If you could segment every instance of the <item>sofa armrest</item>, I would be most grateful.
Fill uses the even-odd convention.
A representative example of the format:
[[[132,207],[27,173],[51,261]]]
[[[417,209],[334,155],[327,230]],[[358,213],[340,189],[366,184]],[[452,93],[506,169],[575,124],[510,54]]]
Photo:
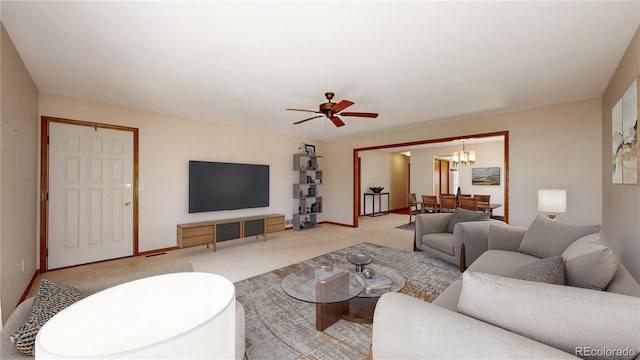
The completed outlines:
[[[494,226],[506,227],[507,223],[497,220],[491,220],[487,221],[482,221],[462,222],[455,225],[453,234],[454,240],[454,246],[457,252],[464,245],[464,264],[467,266],[474,262],[482,253],[489,249],[488,243],[489,241],[489,232],[491,227]],[[461,267],[461,271],[465,270]]]
[[[380,299],[375,308],[372,335],[372,359],[413,359],[436,358],[476,359],[486,358],[490,359],[507,358],[575,358],[569,354],[527,338],[466,316],[400,293],[386,293]]]
[[[447,232],[447,228],[453,213],[429,213],[425,214],[420,214],[416,215],[415,220],[416,225],[415,226],[414,249],[419,245],[423,235],[433,233],[443,233]]]
[[[488,249],[497,250],[518,251],[521,242],[527,230],[525,227],[505,226],[499,227],[492,227],[489,232]]]

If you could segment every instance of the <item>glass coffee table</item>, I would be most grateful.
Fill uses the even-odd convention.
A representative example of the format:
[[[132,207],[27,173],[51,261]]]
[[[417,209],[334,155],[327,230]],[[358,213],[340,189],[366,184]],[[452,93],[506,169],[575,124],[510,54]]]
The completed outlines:
[[[348,264],[341,264],[334,267],[304,265],[286,276],[282,281],[281,285],[284,292],[291,297],[302,301],[316,304],[316,329],[321,332],[341,319],[359,323],[372,323],[375,306],[380,296],[387,292],[398,292],[405,286],[405,279],[393,269],[375,264],[367,266],[380,274],[392,280],[391,286],[384,289],[366,289],[357,279],[352,267]]]

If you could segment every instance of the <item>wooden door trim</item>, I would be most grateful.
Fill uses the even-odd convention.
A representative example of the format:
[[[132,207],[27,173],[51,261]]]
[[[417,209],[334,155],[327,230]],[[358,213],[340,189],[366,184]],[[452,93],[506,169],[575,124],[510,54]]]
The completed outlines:
[[[47,260],[48,219],[47,215],[48,211],[48,174],[49,162],[48,164],[49,149],[48,145],[49,139],[49,124],[53,122],[75,125],[132,132],[133,136],[133,252],[134,256],[139,255],[138,230],[138,226],[139,207],[138,203],[139,197],[139,185],[138,181],[139,173],[139,148],[138,144],[139,136],[139,132],[138,128],[68,119],[51,117],[45,116],[41,116],[41,148],[40,155],[41,159],[40,164],[40,232],[39,241],[40,245],[39,258],[40,259],[39,272],[43,273],[48,271]]]
[[[509,131],[499,131],[497,132],[473,134],[443,138],[423,140],[402,143],[379,145],[353,149],[353,177],[354,181],[353,192],[354,201],[353,214],[353,221],[354,227],[358,227],[358,217],[359,209],[355,209],[356,197],[359,197],[360,187],[355,185],[360,183],[360,170],[358,160],[360,151],[386,149],[400,147],[404,147],[428,144],[471,138],[503,136],[504,140],[504,179],[505,183],[504,190],[504,210],[505,216],[504,220],[508,223],[509,219],[509,137]]]

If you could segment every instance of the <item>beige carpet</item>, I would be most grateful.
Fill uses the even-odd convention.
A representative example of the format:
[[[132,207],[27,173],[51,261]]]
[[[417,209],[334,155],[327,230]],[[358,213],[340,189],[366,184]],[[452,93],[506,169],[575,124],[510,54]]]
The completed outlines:
[[[317,228],[300,231],[289,230],[269,235],[267,239],[253,237],[219,243],[217,253],[204,246],[171,251],[163,255],[148,257],[133,257],[51,271],[38,276],[34,286],[30,291],[29,296],[33,296],[37,290],[37,284],[44,278],[74,286],[90,282],[107,279],[138,271],[144,271],[181,262],[192,262],[196,271],[216,273],[226,277],[233,282],[241,280],[285,266],[365,241],[393,248],[410,251],[413,249],[413,232],[394,228],[407,222],[407,215],[391,214],[385,216],[371,217],[359,217],[359,228],[354,228],[329,224],[322,224]]]
[[[315,305],[294,299],[285,294],[281,287],[281,280],[291,272],[302,268],[302,264],[313,266],[328,265],[349,270],[354,267],[345,259],[348,254],[365,253],[372,256],[375,264],[392,268],[405,278],[406,283],[401,292],[431,302],[447,287],[461,275],[455,265],[419,253],[409,252],[368,243],[362,243],[342,249],[299,263],[294,264],[235,283],[236,287],[237,300],[244,305],[246,316],[246,355],[248,359],[363,359],[367,358],[371,341],[371,324],[358,324],[342,320],[323,331],[317,331],[315,327]]]

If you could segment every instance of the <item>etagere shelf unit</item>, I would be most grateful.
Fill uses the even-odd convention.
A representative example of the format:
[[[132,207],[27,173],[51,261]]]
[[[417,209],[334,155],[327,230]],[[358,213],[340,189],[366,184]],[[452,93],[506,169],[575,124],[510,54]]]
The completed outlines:
[[[293,198],[298,200],[298,212],[293,215],[293,221],[292,225],[294,230],[303,230],[317,227],[318,214],[322,213],[322,197],[318,193],[318,186],[322,184],[323,177],[322,172],[318,167],[318,159],[322,156],[307,154],[293,154],[293,170],[299,173],[298,182],[293,184]]]

